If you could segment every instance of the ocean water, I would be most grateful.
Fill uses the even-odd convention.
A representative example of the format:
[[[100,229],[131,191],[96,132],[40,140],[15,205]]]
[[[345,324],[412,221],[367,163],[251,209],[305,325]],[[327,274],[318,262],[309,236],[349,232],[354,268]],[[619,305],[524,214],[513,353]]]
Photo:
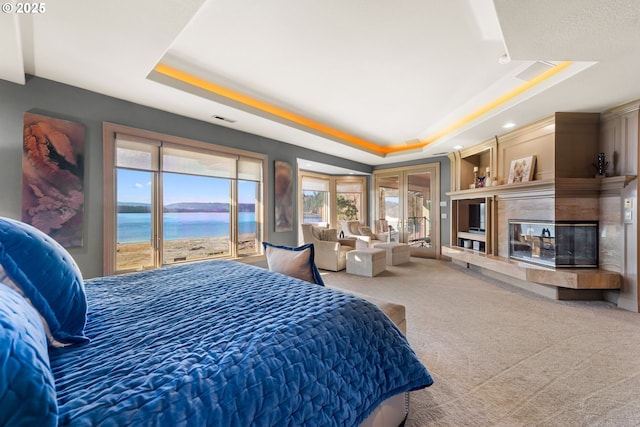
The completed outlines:
[[[176,240],[190,238],[227,236],[230,234],[230,222],[228,213],[199,212],[195,213],[182,213],[165,213],[163,230],[164,240]],[[151,213],[117,213],[117,243],[147,242],[151,240]],[[240,234],[256,232],[255,212],[240,212],[238,229]]]

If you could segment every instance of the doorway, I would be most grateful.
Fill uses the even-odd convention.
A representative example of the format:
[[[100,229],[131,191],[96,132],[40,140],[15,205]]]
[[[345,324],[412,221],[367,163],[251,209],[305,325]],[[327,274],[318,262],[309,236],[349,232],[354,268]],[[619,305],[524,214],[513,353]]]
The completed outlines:
[[[437,258],[440,252],[440,233],[439,221],[440,215],[439,196],[439,163],[433,163],[424,165],[382,170],[374,172],[375,188],[375,202],[374,215],[377,231],[390,231],[392,241],[410,244],[412,256]]]

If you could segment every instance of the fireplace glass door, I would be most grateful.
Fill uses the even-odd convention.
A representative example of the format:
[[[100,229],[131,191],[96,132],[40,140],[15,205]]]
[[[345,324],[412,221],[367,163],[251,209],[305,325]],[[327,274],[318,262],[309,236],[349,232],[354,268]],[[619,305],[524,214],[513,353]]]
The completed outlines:
[[[535,264],[552,267],[598,267],[598,222],[552,222],[524,220],[509,220],[509,255],[511,259],[529,262]]]

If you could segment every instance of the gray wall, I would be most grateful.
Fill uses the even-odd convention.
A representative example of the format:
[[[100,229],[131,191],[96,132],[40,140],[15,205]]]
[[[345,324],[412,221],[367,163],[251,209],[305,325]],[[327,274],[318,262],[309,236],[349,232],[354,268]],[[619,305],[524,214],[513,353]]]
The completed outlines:
[[[102,122],[108,122],[243,149],[268,155],[268,176],[273,177],[274,160],[288,161],[294,168],[298,157],[368,173],[372,172],[371,166],[269,139],[204,122],[195,120],[40,78],[30,78],[25,86],[15,84],[0,80],[0,216],[21,219],[21,198],[23,113],[29,112],[81,123],[86,127],[85,156],[85,170],[84,245],[80,248],[70,248],[69,251],[79,265],[85,278],[102,275],[102,169]],[[280,244],[295,245],[297,241],[297,225],[292,232],[274,233],[274,209],[269,209],[267,221],[267,240]],[[267,207],[274,207],[272,182],[266,182],[268,193]]]
[[[0,216],[21,219],[21,196],[23,113],[29,112],[81,123],[86,127],[85,154],[85,174],[84,247],[69,249],[86,279],[102,275],[102,168],[102,122],[108,122],[261,153],[268,156],[268,176],[273,177],[274,160],[288,161],[294,168],[298,157],[367,173],[374,171],[371,166],[285,143],[188,118],[40,78],[30,78],[24,86],[0,80]],[[274,231],[274,209],[268,209],[266,240],[280,244],[293,245],[297,243],[297,228],[295,224],[292,232],[278,233]],[[383,166],[384,168],[436,162],[440,162],[441,174],[441,200],[450,201],[444,193],[449,191],[449,158],[434,158]],[[449,219],[441,221],[441,232],[442,244],[449,244]],[[267,206],[274,207],[272,182],[267,182],[268,195]],[[297,218],[297,203],[294,208],[294,218]],[[297,187],[297,178],[293,181]]]

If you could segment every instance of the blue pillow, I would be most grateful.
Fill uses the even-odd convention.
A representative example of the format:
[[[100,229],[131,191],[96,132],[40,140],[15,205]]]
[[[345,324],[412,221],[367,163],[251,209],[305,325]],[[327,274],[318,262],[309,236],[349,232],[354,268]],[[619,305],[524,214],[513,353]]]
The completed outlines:
[[[87,311],[87,303],[82,276],[74,260],[64,248],[44,233],[32,226],[16,220],[0,217],[0,263],[11,280],[22,289],[24,295],[38,311],[48,325],[51,334],[58,342],[69,344],[88,341],[84,333]]]
[[[325,285],[315,263],[315,258],[314,245],[311,243],[296,247],[277,245],[267,242],[263,242],[268,265],[270,270],[278,272],[323,286]]]
[[[58,411],[54,378],[50,369],[46,335],[37,311],[22,296],[0,282],[0,426],[56,426]]]

